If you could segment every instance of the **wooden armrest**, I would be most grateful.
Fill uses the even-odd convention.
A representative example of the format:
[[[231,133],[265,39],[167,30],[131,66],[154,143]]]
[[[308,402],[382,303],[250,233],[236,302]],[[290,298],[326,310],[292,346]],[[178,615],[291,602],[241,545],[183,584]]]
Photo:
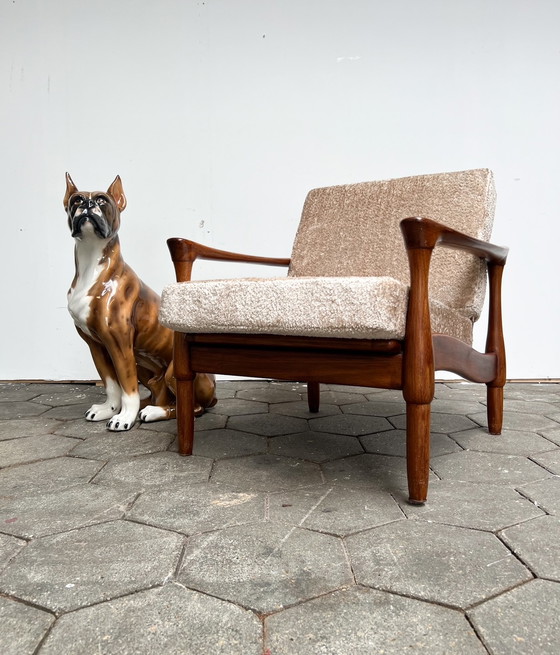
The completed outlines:
[[[504,266],[508,253],[508,248],[502,247],[470,237],[464,234],[435,221],[425,218],[411,217],[401,221],[400,225],[407,248],[433,249],[438,244],[448,247],[462,249],[484,259],[491,264]]]
[[[175,267],[177,282],[190,281],[193,262],[198,259],[252,263],[275,266],[288,266],[291,260],[288,258],[271,258],[237,253],[215,249],[187,239],[177,238],[169,238],[167,244]]]

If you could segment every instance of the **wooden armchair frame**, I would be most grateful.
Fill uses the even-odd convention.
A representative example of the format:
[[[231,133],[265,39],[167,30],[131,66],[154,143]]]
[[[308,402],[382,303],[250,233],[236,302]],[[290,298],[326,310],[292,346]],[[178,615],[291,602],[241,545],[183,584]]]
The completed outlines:
[[[503,414],[503,389],[506,378],[506,361],[502,325],[501,298],[501,281],[508,250],[470,237],[429,219],[408,217],[400,223],[410,267],[410,286],[405,336],[402,341],[284,336],[265,334],[201,334],[174,332],[174,371],[177,383],[177,410],[179,451],[183,456],[192,454],[194,431],[194,378],[197,371],[308,382],[308,401],[311,412],[319,410],[319,383],[328,383],[365,386],[402,390],[406,406],[407,422],[406,435],[409,502],[422,505],[427,499],[430,452],[430,407],[434,395],[435,370],[451,371],[469,380],[487,384],[487,408],[489,433],[501,433]],[[489,305],[488,328],[485,352],[481,353],[455,338],[431,332],[428,283],[431,255],[436,245],[462,249],[486,261],[489,279]],[[288,266],[291,259],[258,257],[217,250],[186,239],[172,238],[168,243],[178,282],[190,281],[194,260],[204,259]]]

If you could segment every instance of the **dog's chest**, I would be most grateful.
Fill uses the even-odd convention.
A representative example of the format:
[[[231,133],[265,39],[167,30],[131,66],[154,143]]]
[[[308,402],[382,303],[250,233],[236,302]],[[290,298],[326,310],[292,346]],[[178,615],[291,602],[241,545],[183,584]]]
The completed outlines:
[[[68,292],[68,309],[77,327],[88,335],[92,337],[89,325],[93,302],[96,297],[94,287],[99,287],[100,279],[106,267],[98,262],[102,259],[104,243],[97,244],[79,244],[76,249],[76,262],[77,272],[75,284]],[[115,292],[111,287],[117,285],[113,280],[100,285],[103,290],[100,295],[104,295],[108,291]]]

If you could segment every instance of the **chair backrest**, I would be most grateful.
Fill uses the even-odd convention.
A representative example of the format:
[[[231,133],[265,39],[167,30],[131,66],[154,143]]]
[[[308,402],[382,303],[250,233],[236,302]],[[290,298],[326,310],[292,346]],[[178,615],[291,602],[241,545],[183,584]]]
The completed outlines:
[[[495,194],[492,172],[484,168],[461,172],[435,174],[315,189],[308,193],[294,243],[289,274],[293,276],[389,276],[409,284],[408,261],[400,228],[400,220],[411,216],[430,218],[478,239],[490,240],[495,204]],[[431,297],[475,321],[479,316],[483,305],[486,282],[485,265],[479,259],[462,251],[436,247],[432,260],[430,279]]]

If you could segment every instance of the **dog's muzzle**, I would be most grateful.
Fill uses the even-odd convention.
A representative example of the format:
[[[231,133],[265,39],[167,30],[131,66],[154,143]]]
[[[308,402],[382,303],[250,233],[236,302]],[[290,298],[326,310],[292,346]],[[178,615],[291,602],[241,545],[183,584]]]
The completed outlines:
[[[72,220],[72,237],[78,237],[82,234],[82,229],[85,223],[90,222],[93,227],[95,234],[100,238],[104,239],[109,237],[111,231],[108,223],[104,217],[90,211],[86,211],[76,216],[74,216]]]

